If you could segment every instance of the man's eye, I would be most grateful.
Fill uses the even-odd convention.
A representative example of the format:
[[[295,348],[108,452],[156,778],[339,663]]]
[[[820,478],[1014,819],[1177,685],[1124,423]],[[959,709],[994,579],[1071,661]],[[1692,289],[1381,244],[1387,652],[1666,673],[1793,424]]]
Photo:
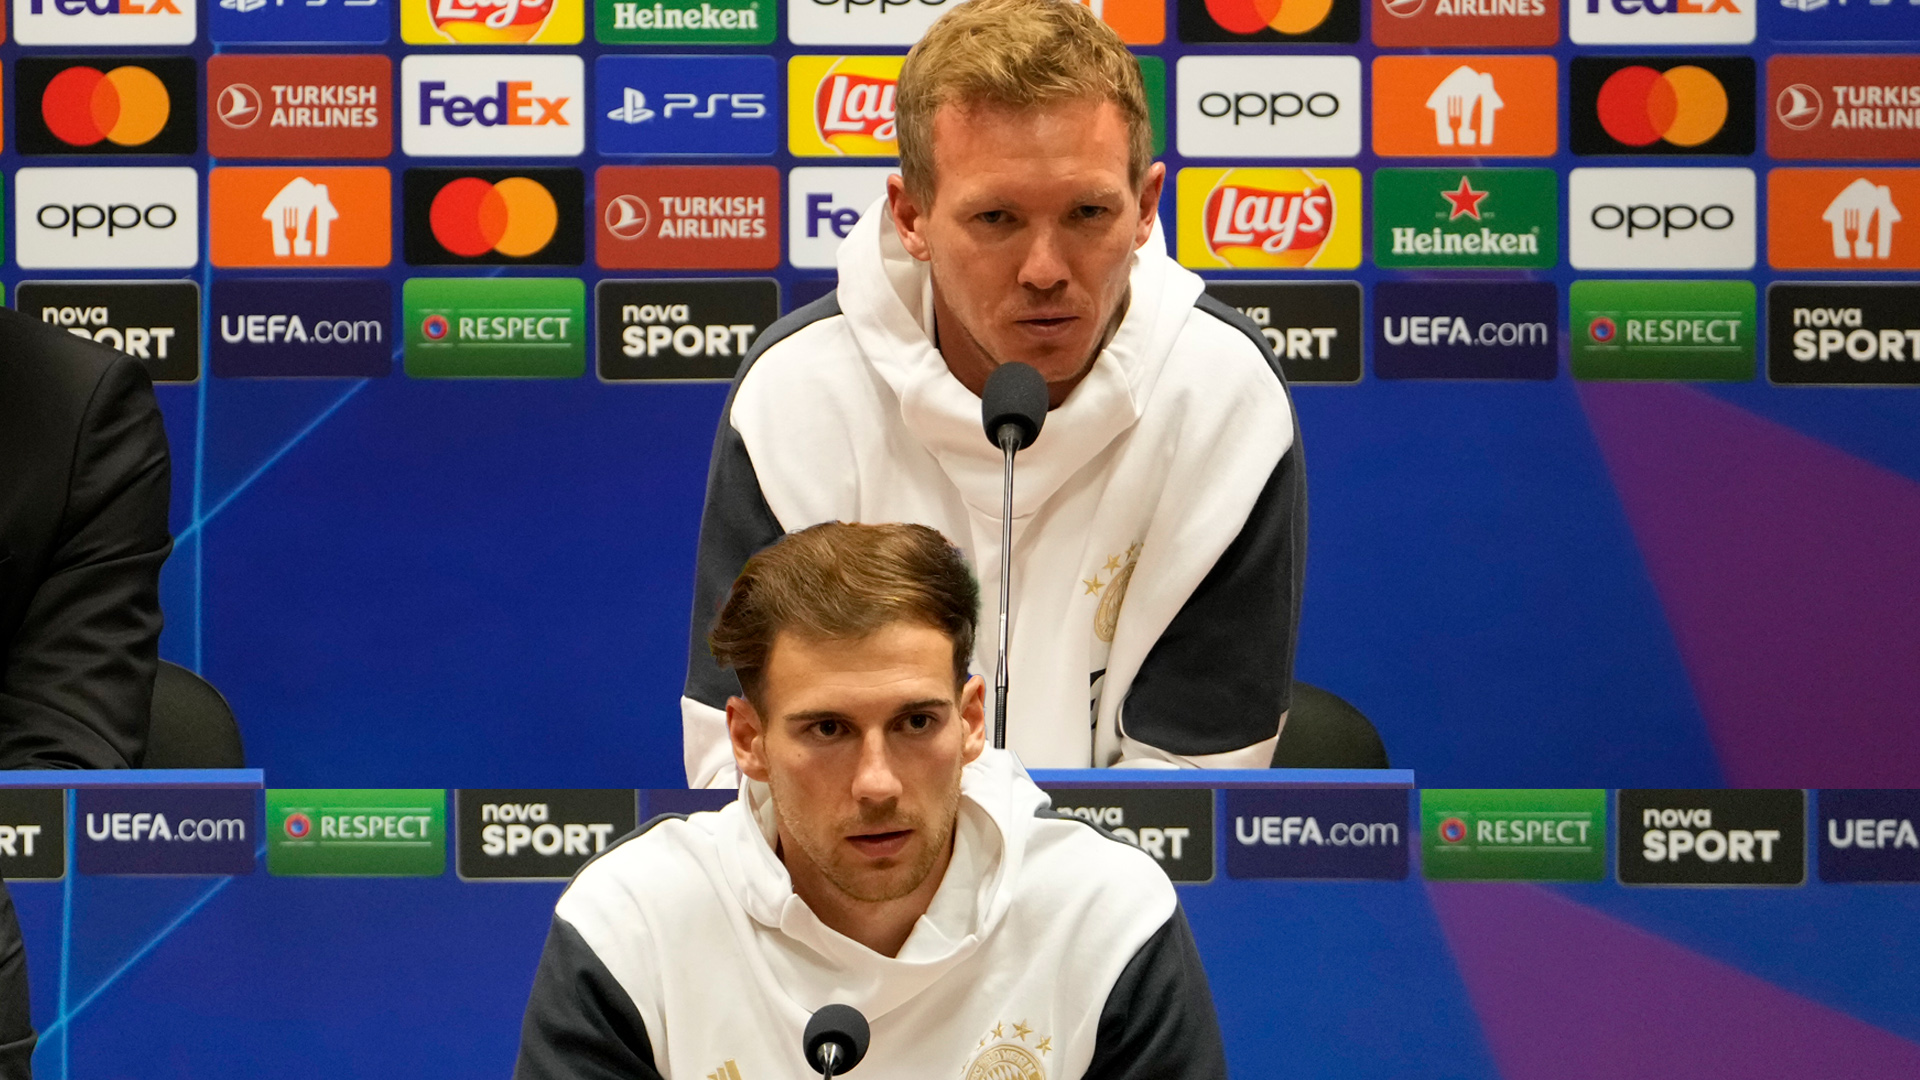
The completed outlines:
[[[837,721],[827,720],[818,722],[814,726],[814,731],[817,736],[824,738],[833,738],[843,733],[843,725]]]
[[[929,729],[936,723],[936,718],[932,714],[918,713],[907,717],[905,723],[909,730],[922,731]]]
[[[1083,220],[1093,220],[1109,212],[1106,207],[1095,205],[1086,205],[1076,208],[1076,214]]]
[[[1007,213],[1001,210],[991,210],[977,214],[977,220],[985,224],[993,225],[1004,223],[1007,219]]]

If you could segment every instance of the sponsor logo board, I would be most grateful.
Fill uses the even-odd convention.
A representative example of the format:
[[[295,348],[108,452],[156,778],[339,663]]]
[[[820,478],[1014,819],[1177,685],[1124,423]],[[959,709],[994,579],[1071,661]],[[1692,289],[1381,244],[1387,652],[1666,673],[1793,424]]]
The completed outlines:
[[[577,265],[584,261],[584,176],[574,168],[523,168],[519,169],[407,169],[403,179],[405,261],[414,265]]]
[[[16,147],[21,153],[41,155],[192,154],[197,148],[197,69],[190,58],[73,57],[56,59],[24,57],[17,60],[13,93]]]
[[[754,338],[780,316],[779,282],[770,278],[741,279],[651,280],[603,280],[595,287],[598,328],[597,371],[607,381],[732,380]]]
[[[268,872],[275,876],[437,876],[444,873],[447,847],[445,793],[443,789],[270,789],[265,793]]]
[[[1569,0],[1569,36],[1575,44],[1741,44],[1753,41],[1756,35],[1756,11],[1763,0]]]
[[[18,311],[138,359],[155,382],[193,382],[200,376],[200,299],[198,285],[192,282],[21,281],[15,294]]]
[[[1373,294],[1374,337],[1372,342],[1375,376],[1384,379],[1553,379],[1558,368],[1558,306],[1556,286],[1549,282],[1414,282],[1384,281],[1376,284]]]
[[[1138,56],[1151,127],[1153,156],[1158,157],[1165,153],[1167,124],[1166,105],[1168,100],[1166,67],[1163,59],[1156,56]]]
[[[212,41],[223,43],[323,44],[376,44],[388,41],[392,19],[387,0],[321,0],[217,0],[210,9],[209,30]]]
[[[1856,882],[1920,882],[1920,790],[1847,789],[1816,792],[1817,863],[1820,880],[1829,883]]]
[[[870,207],[886,193],[886,179],[899,171],[892,167],[797,167],[788,171],[790,230],[788,249],[790,263],[797,268],[835,269],[838,247]]]
[[[1092,8],[1106,24],[1114,29],[1126,44],[1133,45],[1158,45],[1165,39],[1165,6],[1162,0],[1078,0],[1085,6]]]
[[[779,149],[778,68],[770,56],[601,56],[595,66],[597,93],[595,110],[596,146],[602,154],[686,155],[691,154],[723,156],[770,155]]]
[[[312,166],[308,167],[215,167],[209,177],[210,253],[214,266],[296,269],[314,267],[384,267],[391,259],[391,199],[389,170],[376,166]]]
[[[90,875],[242,875],[254,873],[259,836],[258,796],[255,790],[223,788],[146,790],[83,789],[76,791],[75,863],[79,873]]]
[[[476,377],[577,378],[585,372],[587,330],[584,282],[573,278],[409,278],[403,286],[404,365],[409,377]]]
[[[1380,156],[1475,157],[1548,156],[1558,147],[1557,108],[1558,65],[1552,56],[1422,56],[1402,55],[1376,57],[1373,66],[1373,147]]]
[[[1204,789],[1160,789],[1134,788],[1100,789],[1065,787],[1048,789],[1055,813],[1089,822],[1152,856],[1172,881],[1179,883],[1205,883],[1214,878],[1214,792]]]
[[[1751,169],[1675,168],[1608,169],[1576,167],[1568,176],[1569,258],[1575,269],[1749,269],[1755,262],[1755,176]]]
[[[258,55],[216,54],[207,60],[208,110],[207,125],[209,154],[217,158],[379,158],[391,154],[394,105],[391,61],[384,55]]]
[[[584,0],[400,0],[402,41],[417,45],[480,45],[491,46],[562,45],[579,43],[584,37]]]
[[[13,0],[14,39],[22,45],[190,45],[197,37],[197,0]]]
[[[1351,269],[1361,262],[1361,187],[1359,170],[1348,168],[1283,169],[1279,168],[1182,168],[1176,178],[1179,263],[1195,269]]]
[[[1856,283],[1773,283],[1768,290],[1768,374],[1771,382],[1784,384],[1920,385],[1920,284]]]
[[[585,150],[584,61],[572,55],[462,55],[409,55],[402,60],[401,85],[402,147],[411,156],[523,157],[528,156],[577,156]]]
[[[1920,6],[1893,0],[1863,3],[1857,0],[1761,0],[1769,39],[1774,41],[1905,42],[1920,40]]]
[[[1225,842],[1227,875],[1237,879],[1349,879],[1404,880],[1408,875],[1412,822],[1409,790],[1265,790],[1231,789],[1224,792],[1229,835]]]
[[[1362,378],[1362,287],[1354,282],[1207,281],[1206,291],[1246,315],[1257,327],[1280,362],[1288,383],[1355,383]]]
[[[1284,57],[1278,56],[1184,56],[1176,63],[1180,154],[1189,157],[1308,158],[1357,156],[1361,147],[1361,70],[1358,58],[1330,56]]]
[[[1901,226],[1907,213],[1920,213],[1920,169],[1835,169],[1773,169],[1768,176],[1768,261],[1776,268],[1849,270],[1869,272],[1920,269],[1920,217],[1914,225]]]
[[[771,166],[602,166],[595,175],[597,265],[609,269],[773,269],[780,259],[779,171]]]
[[[1920,157],[1920,56],[1775,54],[1767,62],[1767,150],[1772,157],[1790,159],[1906,160]]]
[[[1754,100],[1756,68],[1748,57],[1575,57],[1570,70],[1571,146],[1576,154],[1639,155],[1679,154],[1683,155],[1752,154],[1755,144]]]
[[[896,156],[895,94],[903,56],[794,56],[788,65],[788,137],[790,153],[802,157],[857,157]]]
[[[1605,877],[1606,795],[1605,789],[1431,789],[1420,792],[1423,873],[1428,880],[1530,880],[1597,881]]]
[[[395,348],[391,334],[392,294],[388,281],[373,279],[217,279],[213,282],[210,314],[212,371],[219,377],[383,377],[390,372]]]
[[[682,44],[765,45],[774,42],[777,0],[596,0],[595,39],[606,44]]]
[[[788,39],[796,45],[810,46],[825,45],[910,45],[917,41],[940,16],[965,0],[790,0],[787,6]]]
[[[717,811],[736,800],[737,792],[733,789],[650,789],[640,791],[643,821],[662,815],[688,815],[693,813]]]
[[[1379,169],[1373,179],[1374,262],[1384,268],[1550,268],[1558,264],[1558,175],[1549,169]]]
[[[1377,45],[1391,47],[1465,47],[1488,46],[1525,47],[1554,46],[1560,36],[1560,0],[1372,0],[1372,41]]]
[[[1271,43],[1276,42],[1358,42],[1363,0],[1176,0],[1180,40],[1187,42]]]
[[[1623,885],[1799,885],[1805,880],[1805,793],[1800,790],[1669,790],[1620,789],[1617,799],[1617,875]]]
[[[1758,323],[1755,288],[1750,281],[1659,281],[1591,280],[1574,282],[1570,291],[1571,369],[1576,379],[1687,380],[1750,381],[1754,375]]]
[[[199,261],[199,172],[187,167],[74,168],[20,168],[15,175],[15,259],[22,269],[177,269],[194,267]]]
[[[608,849],[638,825],[636,792],[632,789],[479,790],[467,789],[454,792],[457,824],[456,873],[464,880],[567,880],[592,858]]]
[[[0,879],[11,881],[60,880],[66,874],[66,792],[58,789],[0,789]]]

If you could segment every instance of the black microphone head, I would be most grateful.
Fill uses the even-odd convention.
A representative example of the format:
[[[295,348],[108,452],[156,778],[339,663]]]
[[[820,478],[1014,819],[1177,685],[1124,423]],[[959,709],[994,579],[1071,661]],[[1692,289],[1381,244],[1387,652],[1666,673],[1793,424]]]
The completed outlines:
[[[1010,362],[996,367],[989,375],[982,393],[982,412],[985,431],[990,442],[997,447],[1001,445],[1000,434],[1003,427],[1010,424],[1016,426],[1021,435],[1015,449],[1024,450],[1038,438],[1049,408],[1048,388],[1044,377],[1034,368],[1024,363]]]
[[[803,1042],[806,1060],[816,1071],[825,1072],[821,1051],[828,1044],[837,1044],[840,1050],[840,1061],[833,1067],[836,1075],[851,1071],[863,1058],[869,1045],[870,1031],[866,1018],[855,1008],[842,1004],[831,1004],[821,1008],[812,1015],[805,1029]]]

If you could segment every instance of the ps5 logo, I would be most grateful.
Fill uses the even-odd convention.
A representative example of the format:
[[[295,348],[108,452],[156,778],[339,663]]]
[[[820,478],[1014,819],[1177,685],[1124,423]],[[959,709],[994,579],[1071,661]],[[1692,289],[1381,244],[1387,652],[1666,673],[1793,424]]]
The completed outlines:
[[[261,10],[268,6],[268,0],[220,0],[218,5],[220,9],[245,14]],[[341,6],[349,8],[375,6],[380,0],[343,0]],[[298,6],[309,7],[325,7],[330,0],[296,0]],[[273,0],[273,6],[277,8],[285,6],[286,0]]]
[[[1806,13],[1822,9],[1827,6],[1828,0],[1781,0],[1782,7]]]
[[[725,118],[733,120],[756,120],[766,117],[766,94],[717,92],[704,95],[704,104],[700,93],[671,92],[663,95],[664,103],[659,114],[649,107],[645,93],[630,87],[624,90],[622,104],[607,113],[608,119],[627,124],[645,123],[660,114],[665,120],[673,120],[677,111],[690,119],[712,119],[720,115],[723,102],[727,110]]]

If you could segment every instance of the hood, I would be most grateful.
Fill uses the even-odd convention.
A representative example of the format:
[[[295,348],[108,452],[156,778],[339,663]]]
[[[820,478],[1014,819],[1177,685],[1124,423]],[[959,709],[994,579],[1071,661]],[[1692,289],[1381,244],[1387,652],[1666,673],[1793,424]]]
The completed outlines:
[[[980,399],[953,377],[933,342],[932,286],[929,266],[908,254],[895,231],[883,196],[870,207],[838,249],[839,306],[863,358],[894,391],[905,428],[922,441],[973,512],[997,521],[1001,515],[1002,456],[982,430]],[[1021,455],[1014,518],[1027,518],[1078,472],[1141,418],[1166,359],[1204,285],[1200,278],[1171,261],[1158,215],[1148,242],[1133,254],[1129,307],[1116,334],[1066,401],[1050,412],[1039,440]]]
[[[1010,752],[989,748],[963,770],[959,816],[952,860],[927,912],[920,918],[897,957],[887,958],[827,927],[797,895],[775,848],[775,810],[766,784],[743,780],[739,799],[711,818],[725,883],[759,931],[757,941],[780,986],[805,1009],[828,1000],[849,1003],[873,1020],[908,1001],[974,953],[1003,920],[1011,906],[1037,809],[1051,803]]]

